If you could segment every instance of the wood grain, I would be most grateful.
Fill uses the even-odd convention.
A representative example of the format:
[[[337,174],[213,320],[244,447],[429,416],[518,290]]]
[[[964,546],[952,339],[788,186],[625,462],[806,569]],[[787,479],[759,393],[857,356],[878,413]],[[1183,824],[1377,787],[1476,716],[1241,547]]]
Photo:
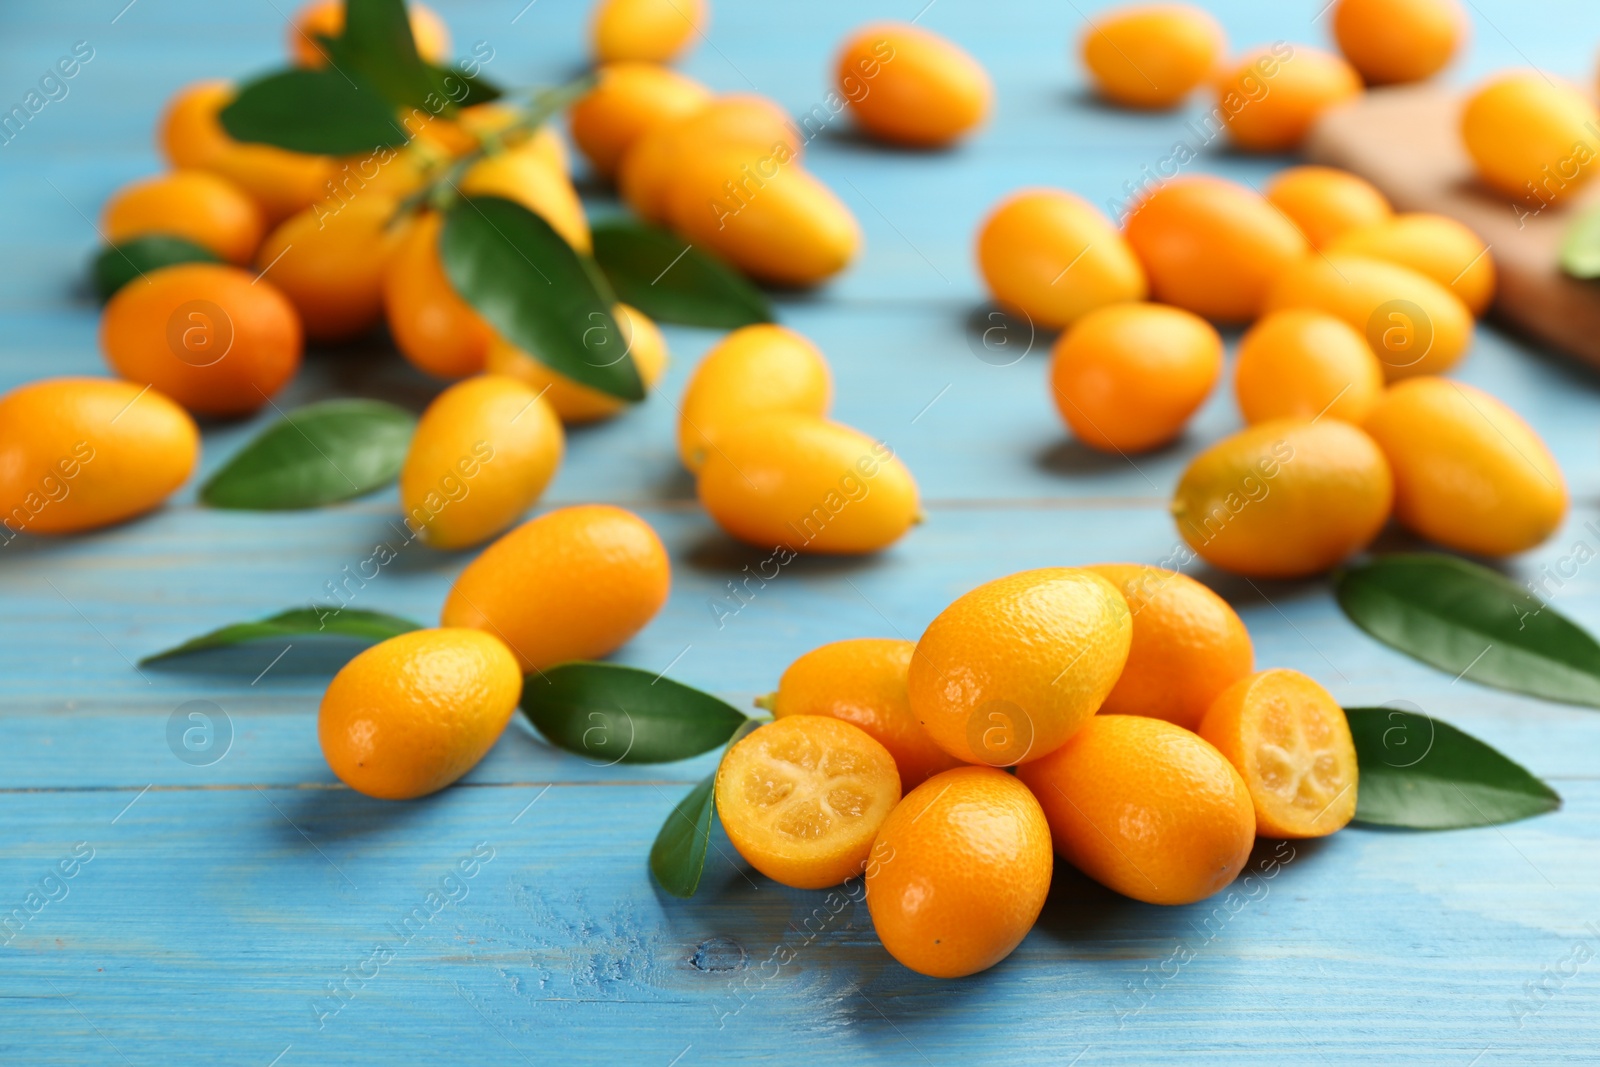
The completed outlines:
[[[1592,187],[1556,205],[1512,200],[1482,185],[1460,140],[1459,123],[1464,98],[1456,91],[1429,85],[1371,91],[1320,119],[1304,147],[1309,160],[1347,169],[1373,182],[1399,211],[1439,213],[1454,217],[1474,230],[1490,249],[1498,271],[1498,286],[1492,310],[1498,319],[1536,341],[1600,367],[1600,285],[1570,277],[1560,270],[1557,254],[1571,222],[1600,203],[1600,187]]]
[[[12,936],[0,931],[0,1062],[35,1065],[570,1064],[1128,1064],[1592,1063],[1600,963],[1548,978],[1583,944],[1600,953],[1600,715],[1460,684],[1379,646],[1342,618],[1324,582],[1250,583],[1196,570],[1240,608],[1261,664],[1307,670],[1348,704],[1407,699],[1498,746],[1564,794],[1562,811],[1507,827],[1435,835],[1348,830],[1285,861],[1263,845],[1246,898],[1164,910],[1119,899],[1060,865],[1040,925],[1010,961],[973,979],[939,983],[907,972],[880,950],[860,901],[778,888],[734,861],[720,833],[702,894],[684,903],[655,889],[644,856],[661,820],[713,757],[663,767],[598,768],[515,726],[462,785],[414,804],[382,804],[337,786],[318,753],[313,722],[322,688],[351,646],[305,644],[250,647],[140,674],[129,662],[208,628],[307,602],[393,530],[393,492],[314,513],[261,516],[198,509],[191,487],[155,515],[89,536],[0,546],[0,921],[43,885],[53,896]],[[1176,537],[1164,504],[1187,459],[1239,422],[1229,391],[1220,387],[1180,443],[1132,461],[1090,453],[1067,437],[1044,391],[1048,335],[1010,366],[976,356],[972,315],[984,298],[969,255],[973,227],[996,198],[1024,184],[1063,185],[1102,205],[1168,152],[1200,110],[1133,116],[1087,99],[1064,52],[1098,4],[938,2],[918,22],[965,44],[994,74],[1000,107],[973,143],[946,154],[887,151],[840,133],[810,145],[807,161],[858,214],[867,240],[862,261],[820,294],[779,297],[781,320],[816,339],[835,366],[838,417],[888,439],[921,481],[929,521],[879,558],[798,562],[719,629],[709,606],[759,553],[728,542],[700,512],[672,456],[673,401],[715,333],[667,327],[674,362],[658,396],[617,422],[572,433],[564,466],[541,507],[597,499],[633,507],[663,535],[675,569],[669,605],[618,657],[747,704],[801,651],[844,636],[916,634],[948,600],[982,581],[1027,566],[1165,557]],[[158,0],[122,0],[0,5],[1,103],[8,107],[73,40],[91,40],[97,58],[0,153],[0,389],[52,373],[104,373],[82,276],[100,203],[117,185],[159,168],[149,134],[164,99],[186,81],[262,70],[280,60],[287,4]],[[1506,565],[1591,629],[1600,628],[1600,563],[1574,561],[1600,544],[1600,471],[1591,376],[1489,327],[1456,373],[1505,399],[1545,435],[1575,491],[1575,514],[1548,544]],[[913,18],[921,7],[715,0],[711,32],[684,68],[720,91],[760,90],[803,113],[825,94],[827,57],[846,32],[868,18]],[[487,40],[497,51],[487,73],[507,83],[558,82],[582,65],[586,3],[439,0],[460,46]],[[1597,26],[1587,0],[1474,0],[1481,23],[1465,77],[1524,61],[1585,70]],[[332,395],[378,395],[417,410],[436,389],[374,342],[311,354],[283,406]],[[428,621],[466,555],[405,551],[356,601]],[[1236,43],[1316,38],[1315,9],[1232,0],[1211,5]],[[190,700],[210,700],[232,725],[227,753],[205,767],[176,759],[165,733],[173,713]],[[1213,149],[1193,166],[1259,185],[1285,161]],[[273,416],[205,427],[204,475]],[[79,841],[94,853],[60,889],[43,881]],[[496,851],[469,879],[442,882],[482,842]],[[1543,981],[1535,1012],[1513,1008]],[[326,985],[350,982],[331,1006]]]

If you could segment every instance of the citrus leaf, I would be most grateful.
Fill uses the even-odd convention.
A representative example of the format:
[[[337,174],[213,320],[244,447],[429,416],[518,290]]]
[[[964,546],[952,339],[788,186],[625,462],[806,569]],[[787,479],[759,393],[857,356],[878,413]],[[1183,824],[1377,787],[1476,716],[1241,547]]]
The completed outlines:
[[[593,228],[594,257],[622,302],[634,306],[654,319],[687,325],[729,329],[773,321],[773,312],[765,296],[739,273],[709,253],[688,244],[666,230],[631,221],[619,220],[600,223]]]
[[[606,764],[670,762],[695,756],[719,746],[748,718],[743,713],[713,696],[648,671],[619,665],[593,662],[570,662],[529,676],[524,683],[521,708],[543,736],[557,746]]]
[[[450,67],[428,64],[428,75],[437,92],[457,108],[463,108],[500,99],[504,96],[503,90],[481,74],[470,74],[459,66]]]
[[[219,118],[227,133],[236,140],[267,144],[302,153],[347,155],[406,144],[408,138],[386,97],[358,77],[331,67],[313,70],[298,69],[275,72],[243,85],[234,100],[221,110]]]
[[[103,249],[95,258],[92,265],[92,277],[97,292],[102,300],[108,300],[124,285],[162,267],[190,262],[223,263],[223,259],[212,251],[186,238],[163,234],[147,234]]]
[[[431,72],[418,53],[404,0],[347,0],[344,27],[339,37],[331,42],[330,55],[333,63],[371,85],[395,106],[430,106],[429,96],[436,88]]]
[[[658,882],[667,892],[682,898],[691,897],[698,888],[708,848],[715,808],[714,797],[715,772],[705,777],[676,805],[663,824],[650,850],[649,865]],[[728,742],[729,749],[759,724],[759,720],[750,719],[738,728]]]
[[[1348,569],[1337,580],[1336,595],[1344,612],[1370,635],[1402,652],[1456,676],[1488,686],[1569,703],[1600,706],[1600,642],[1520,586],[1494,571],[1452,556],[1436,554],[1389,555]]]
[[[1366,707],[1345,709],[1357,752],[1359,780],[1355,821],[1375,825],[1434,830],[1503,824],[1558,809],[1562,798],[1544,782],[1485,743],[1438,719],[1394,708]]]
[[[1600,208],[1593,208],[1580,215],[1566,230],[1560,247],[1558,260],[1562,270],[1571,277],[1588,280],[1600,278]]]
[[[321,634],[369,639],[379,641],[422,628],[422,624],[386,613],[349,608],[337,609],[292,609],[258,621],[228,625],[186,641],[174,647],[140,659],[140,666],[204,650],[230,646],[258,640]]]
[[[714,812],[714,791],[715,771],[701,780],[674,808],[661,827],[649,853],[649,867],[659,883],[667,892],[682,898],[691,897],[696,891],[703,872]]]
[[[617,299],[590,260],[579,256],[543,219],[520,204],[498,197],[465,198],[448,209],[440,239],[440,255],[453,288],[508,341],[564,376],[626,401],[642,401],[646,392],[611,311]]]
[[[375,400],[329,400],[300,407],[264,430],[223,465],[200,490],[200,499],[212,507],[253,510],[287,510],[312,508],[359,496],[383,487],[395,479],[404,460],[417,421],[413,415],[393,405]]]

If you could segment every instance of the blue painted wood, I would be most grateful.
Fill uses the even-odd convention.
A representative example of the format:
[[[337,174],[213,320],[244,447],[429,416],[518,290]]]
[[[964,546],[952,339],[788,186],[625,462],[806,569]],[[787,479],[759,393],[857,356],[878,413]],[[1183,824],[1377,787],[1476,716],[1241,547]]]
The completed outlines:
[[[1407,699],[1491,742],[1555,784],[1568,801],[1559,813],[1504,828],[1422,835],[1354,829],[1287,853],[1263,844],[1235,894],[1189,908],[1159,909],[1118,899],[1061,866],[1040,926],[1010,961],[968,981],[934,982],[903,970],[878,947],[857,890],[839,898],[778,888],[739,864],[719,831],[702,895],[682,903],[652,886],[643,859],[661,818],[714,757],[661,767],[603,767],[554,751],[518,723],[462,785],[416,804],[380,804],[339,787],[317,753],[313,719],[322,688],[350,644],[257,645],[140,672],[131,661],[216,625],[318,600],[395,528],[392,491],[311,515],[250,516],[197,509],[192,487],[149,518],[72,540],[20,540],[0,549],[0,1053],[4,1063],[388,1063],[470,1058],[482,1063],[1080,1062],[1430,1063],[1593,1062],[1600,888],[1600,715],[1460,684],[1377,645],[1341,617],[1324,582],[1255,584],[1196,570],[1241,609],[1263,663],[1307,670],[1348,704]],[[839,417],[890,440],[920,479],[929,521],[872,561],[798,560],[720,626],[712,605],[761,553],[731,543],[706,520],[672,454],[673,407],[660,396],[614,423],[577,432],[543,507],[594,499],[633,506],[663,534],[675,567],[667,609],[618,656],[748,704],[803,650],[842,636],[916,634],[947,601],[983,580],[1027,566],[1165,558],[1177,541],[1164,504],[1182,464],[1239,420],[1223,388],[1174,447],[1132,462],[1090,454],[1067,439],[1044,390],[1047,335],[1014,365],[980,358],[972,316],[983,295],[969,255],[972,230],[994,199],[1023,184],[1062,184],[1102,204],[1170,148],[1188,116],[1130,116],[1087,101],[1067,46],[1094,5],[938,1],[921,20],[969,46],[996,76],[997,121],[966,147],[932,155],[881,150],[838,130],[809,146],[811,164],[857,212],[868,240],[862,262],[818,295],[780,297],[781,318],[819,341],[837,372]],[[158,168],[149,133],[165,97],[187,81],[260,69],[278,61],[286,4],[77,0],[0,9],[0,104],[7,108],[75,40],[91,41],[96,57],[0,157],[0,389],[54,373],[100,373],[95,310],[80,281],[99,205],[117,185]],[[1600,574],[1571,562],[1579,544],[1600,550],[1600,486],[1592,375],[1483,327],[1459,375],[1501,396],[1545,433],[1575,489],[1574,516],[1548,544],[1507,566],[1589,627],[1600,629]],[[711,37],[685,68],[721,90],[760,88],[799,114],[824,98],[831,49],[859,21],[917,13],[841,2],[777,5],[717,0]],[[1596,17],[1581,0],[1473,2],[1475,38],[1457,80],[1529,61],[1589,82]],[[560,80],[581,66],[584,4],[510,0],[442,3],[460,42],[490,41],[502,81]],[[314,354],[283,403],[360,392],[420,408],[435,388],[373,344]],[[466,556],[408,547],[352,603],[430,620]],[[1235,42],[1324,40],[1321,0],[1285,5],[1213,4]],[[197,767],[176,759],[166,737],[173,712],[194,699],[212,702],[232,737],[218,761]],[[674,363],[661,392],[673,398],[715,333],[669,327]],[[203,472],[212,470],[266,420],[206,427]],[[1259,183],[1281,162],[1211,151],[1202,168]]]

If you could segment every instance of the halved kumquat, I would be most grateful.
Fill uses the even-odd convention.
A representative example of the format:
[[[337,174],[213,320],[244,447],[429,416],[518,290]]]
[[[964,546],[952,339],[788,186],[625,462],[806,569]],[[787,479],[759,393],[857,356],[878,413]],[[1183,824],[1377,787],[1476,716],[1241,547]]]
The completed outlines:
[[[1267,837],[1304,838],[1326,836],[1344,827],[1354,816],[1357,798],[1357,758],[1349,726],[1342,708],[1323,687],[1301,672],[1275,668],[1247,676],[1220,694],[1200,724],[1199,734],[1222,752],[1243,778],[1255,809],[1257,832]]]
[[[796,888],[817,889],[839,884],[864,868],[879,828],[901,798],[901,783],[894,759],[885,748],[857,726],[829,717],[802,715],[780,719],[755,731],[730,749],[717,770],[715,804],[731,843],[752,866],[778,883]]]

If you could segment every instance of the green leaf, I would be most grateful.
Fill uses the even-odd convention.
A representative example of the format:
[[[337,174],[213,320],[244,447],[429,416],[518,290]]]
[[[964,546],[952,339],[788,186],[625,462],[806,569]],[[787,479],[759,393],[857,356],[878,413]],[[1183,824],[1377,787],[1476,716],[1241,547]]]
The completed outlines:
[[[498,197],[463,198],[448,210],[440,239],[440,256],[454,289],[511,343],[566,377],[628,402],[644,399],[644,386],[611,312],[617,299],[590,260],[579,256],[544,220],[520,204]]]
[[[743,713],[715,697],[651,672],[614,664],[575,661],[527,676],[520,706],[543,736],[559,747],[607,764],[672,762],[698,755],[721,745],[747,718]]]
[[[660,829],[649,854],[650,869],[662,887],[675,896],[687,898],[694,894],[700,881],[708,848],[715,808],[714,797],[715,771],[696,785],[674,808]],[[729,749],[762,722],[751,718],[738,728],[728,742]]]
[[[1337,596],[1342,609],[1358,625],[1385,644],[1456,676],[1497,688],[1569,703],[1600,706],[1600,646],[1593,637],[1517,584],[1491,570],[1455,557],[1437,554],[1389,555],[1348,569],[1337,578]]]
[[[344,29],[338,38],[324,41],[331,65],[365,84],[369,84],[396,107],[430,107],[429,95],[437,88],[431,71],[418,54],[404,0],[347,0]]]
[[[503,90],[481,74],[470,74],[458,66],[441,66],[428,64],[428,75],[436,91],[456,108],[463,108],[500,99],[504,96]]]
[[[1445,722],[1420,714],[1383,706],[1345,709],[1356,747],[1359,770],[1356,821],[1375,825],[1436,830],[1503,824],[1558,809],[1562,798],[1545,783],[1491,747]]]
[[[413,415],[393,405],[375,400],[329,400],[301,407],[265,429],[218,470],[199,492],[202,500],[212,507],[253,510],[291,510],[317,507],[366,494],[393,482],[402,466],[417,421]]]
[[[649,865],[658,882],[670,893],[681,898],[691,897],[698,888],[708,847],[714,813],[714,793],[715,771],[701,780],[674,808],[661,827],[649,853]]]
[[[191,262],[222,263],[223,259],[212,251],[186,238],[162,234],[147,234],[104,249],[95,257],[92,266],[93,283],[101,299],[107,300],[126,284],[162,267]]]
[[[658,320],[689,325],[728,329],[774,321],[771,306],[761,291],[722,261],[665,230],[635,222],[619,220],[600,223],[593,228],[594,257],[621,300]]]
[[[404,618],[384,613],[350,608],[336,609],[290,609],[259,621],[229,625],[186,641],[177,646],[141,659],[143,665],[208,649],[225,647],[258,640],[322,634],[369,639],[376,642],[424,627],[420,624]]]
[[[379,91],[355,75],[331,67],[313,70],[299,69],[276,72],[246,84],[220,114],[221,123],[230,136],[239,141],[265,143],[296,152],[337,155],[361,153],[381,147],[398,147],[407,143],[408,136],[396,118],[394,107]]]
[[[1572,277],[1587,280],[1600,279],[1600,208],[1592,208],[1579,216],[1568,228],[1563,237],[1559,252],[1558,260],[1562,270]]]

